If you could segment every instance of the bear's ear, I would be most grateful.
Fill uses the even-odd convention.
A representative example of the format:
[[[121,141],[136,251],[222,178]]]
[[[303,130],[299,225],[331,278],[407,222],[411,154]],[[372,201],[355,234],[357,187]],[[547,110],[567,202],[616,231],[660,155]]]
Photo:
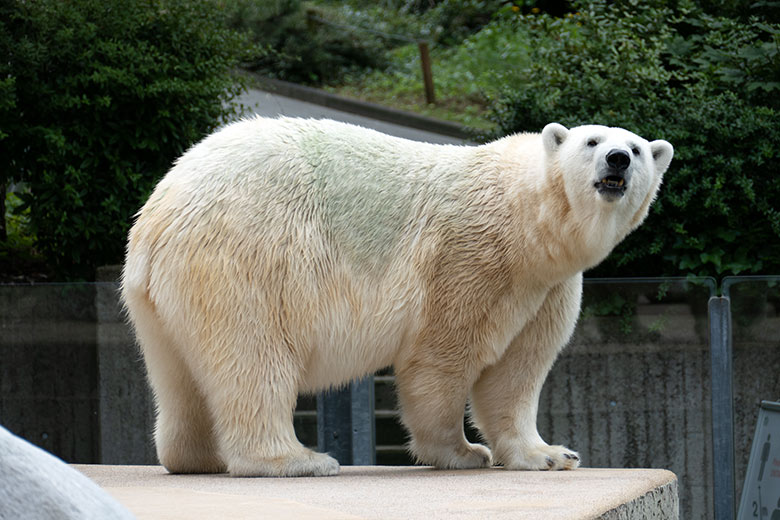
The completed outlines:
[[[568,136],[569,130],[557,123],[549,123],[544,128],[541,134],[545,150],[549,153],[555,152]]]
[[[663,140],[657,140],[650,143],[651,152],[655,163],[656,171],[658,174],[662,174],[668,169],[674,153],[672,145],[668,142]]]

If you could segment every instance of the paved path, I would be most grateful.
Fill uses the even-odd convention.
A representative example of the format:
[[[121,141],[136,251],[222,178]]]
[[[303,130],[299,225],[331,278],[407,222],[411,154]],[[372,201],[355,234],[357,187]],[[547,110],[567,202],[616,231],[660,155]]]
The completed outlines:
[[[585,469],[551,472],[514,472],[496,468],[481,470],[441,471],[425,467],[343,466],[338,476],[313,478],[232,478],[226,475],[169,475],[160,466],[116,466],[78,465],[74,467],[95,481],[141,520],[207,519],[218,518],[243,519],[398,519],[411,520],[462,519],[579,520],[599,518],[608,519],[678,519],[677,479],[672,472],[655,469]]]
[[[280,115],[313,118],[327,118],[355,124],[407,139],[440,144],[466,144],[464,140],[382,121],[287,97],[258,90],[251,89],[237,100],[248,108],[248,112],[271,117]]]

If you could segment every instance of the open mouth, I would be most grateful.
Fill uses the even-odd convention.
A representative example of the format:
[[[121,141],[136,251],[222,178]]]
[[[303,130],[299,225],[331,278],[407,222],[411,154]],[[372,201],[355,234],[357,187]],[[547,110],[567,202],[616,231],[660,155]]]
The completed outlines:
[[[626,190],[627,186],[625,179],[621,176],[615,175],[608,175],[603,178],[594,184],[597,190],[601,194],[616,197],[622,196]]]

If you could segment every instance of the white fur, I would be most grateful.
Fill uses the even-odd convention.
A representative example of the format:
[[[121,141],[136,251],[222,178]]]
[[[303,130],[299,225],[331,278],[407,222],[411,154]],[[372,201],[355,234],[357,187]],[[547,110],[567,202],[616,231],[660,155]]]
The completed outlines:
[[[160,460],[171,472],[230,472],[234,475],[329,475],[339,471],[333,458],[306,450],[295,438],[291,418],[297,394],[339,385],[388,365],[394,365],[404,423],[411,434],[410,447],[419,461],[447,468],[483,467],[497,461],[510,469],[558,469],[578,466],[575,452],[544,443],[534,427],[538,396],[547,371],[571,335],[579,310],[582,271],[600,262],[629,231],[643,221],[672,157],[672,146],[662,141],[649,142],[625,130],[595,126],[568,129],[552,123],[540,134],[514,135],[477,148],[420,144],[333,121],[257,118],[229,125],[190,149],[158,185],[131,230],[122,286],[124,300],[143,351],[158,405],[156,440]],[[609,201],[593,187],[605,174],[604,154],[617,147],[633,153],[625,196]],[[462,428],[464,407],[470,396],[472,418],[490,448],[466,443]]]
[[[132,520],[134,516],[92,481],[57,458],[0,427],[0,519],[69,520],[102,520],[107,519]]]

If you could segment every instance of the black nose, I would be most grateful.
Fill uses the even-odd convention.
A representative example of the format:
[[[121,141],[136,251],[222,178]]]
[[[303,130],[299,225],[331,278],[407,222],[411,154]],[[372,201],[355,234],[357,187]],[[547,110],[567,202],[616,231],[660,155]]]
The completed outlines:
[[[631,161],[630,157],[628,153],[622,150],[614,149],[616,150],[612,150],[607,154],[606,159],[608,166],[616,170],[620,171],[624,170],[629,166]]]

